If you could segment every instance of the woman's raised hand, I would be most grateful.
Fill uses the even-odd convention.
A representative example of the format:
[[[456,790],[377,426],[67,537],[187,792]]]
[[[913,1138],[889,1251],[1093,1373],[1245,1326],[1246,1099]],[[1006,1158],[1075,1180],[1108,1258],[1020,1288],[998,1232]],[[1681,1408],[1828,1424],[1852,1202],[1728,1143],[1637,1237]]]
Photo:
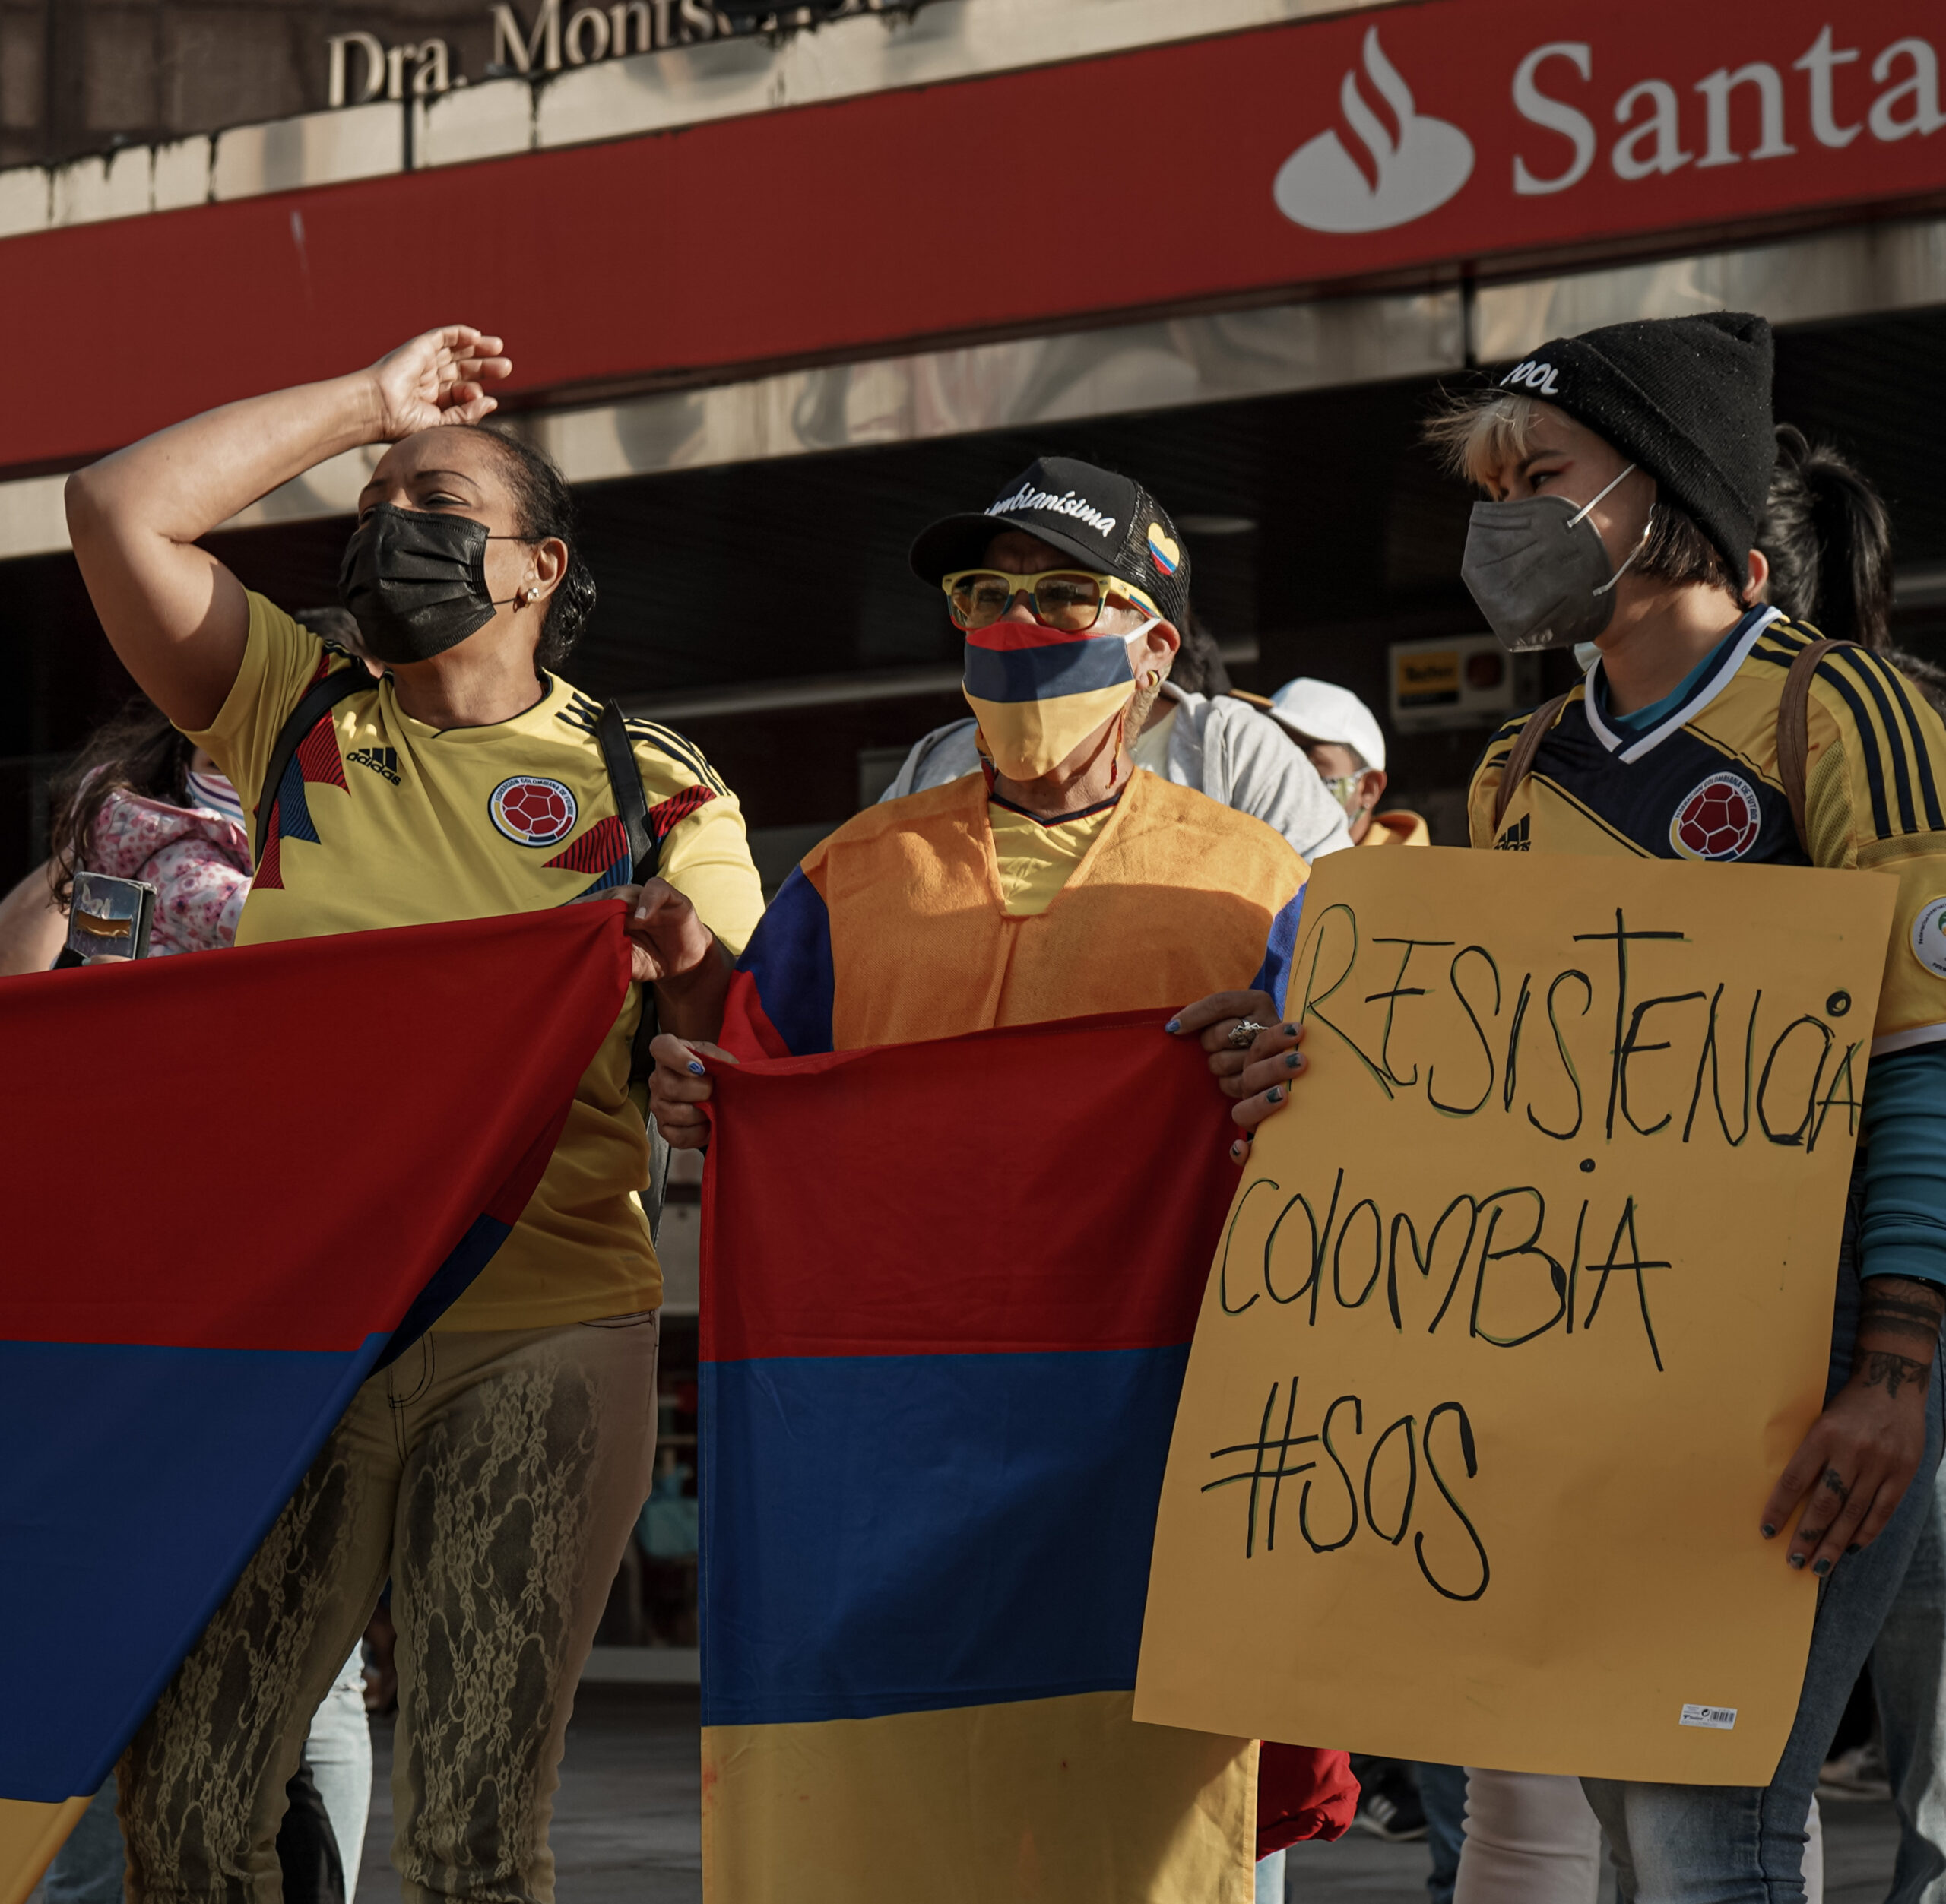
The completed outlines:
[[[380,440],[395,441],[424,429],[444,424],[479,423],[498,406],[496,399],[485,393],[485,385],[503,379],[511,373],[511,360],[502,354],[502,341],[467,325],[451,325],[423,333],[382,356],[369,370],[379,406],[377,436]]]
[[[142,690],[180,727],[197,731],[215,720],[236,680],[247,648],[250,602],[240,581],[200,544],[201,538],[256,499],[337,455],[443,423],[477,423],[496,407],[485,388],[511,374],[500,339],[459,325],[430,331],[399,347],[367,369],[331,376],[223,405],[147,437],[71,475],[65,491],[70,540],[103,629]]]

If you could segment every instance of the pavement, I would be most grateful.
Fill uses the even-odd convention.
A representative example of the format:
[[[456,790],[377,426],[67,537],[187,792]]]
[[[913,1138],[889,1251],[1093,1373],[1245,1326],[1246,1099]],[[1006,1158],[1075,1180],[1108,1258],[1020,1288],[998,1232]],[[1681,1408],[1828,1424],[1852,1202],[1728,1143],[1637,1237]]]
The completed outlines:
[[[582,1685],[569,1731],[552,1836],[556,1861],[558,1904],[702,1904],[697,1704],[693,1688],[631,1684]],[[1290,1853],[1286,1893],[1292,1904],[1424,1904],[1428,1862],[1424,1844],[1387,1845],[1355,1832],[1336,1843],[1300,1845]],[[1827,1854],[1826,1904],[1884,1904],[1897,1841],[1897,1823],[1889,1804],[1850,1801],[1824,1807]],[[391,1833],[391,1722],[374,1722],[375,1791],[358,1889],[360,1904],[397,1904],[401,1890],[386,1855]],[[1604,1899],[1613,1898],[1612,1879],[1604,1887]]]

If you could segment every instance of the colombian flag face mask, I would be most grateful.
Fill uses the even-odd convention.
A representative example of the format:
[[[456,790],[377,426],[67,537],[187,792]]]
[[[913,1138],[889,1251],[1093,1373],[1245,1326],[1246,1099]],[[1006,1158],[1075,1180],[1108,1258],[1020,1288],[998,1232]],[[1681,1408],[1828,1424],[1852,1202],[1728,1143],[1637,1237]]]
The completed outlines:
[[[1095,631],[1096,613],[1088,613],[1089,626],[1075,630],[1004,616],[974,626],[955,607],[965,637],[963,691],[978,723],[981,746],[1001,775],[1022,782],[1040,778],[1068,756],[1090,735],[1125,708],[1136,690],[1130,648],[1161,619],[1139,597],[1136,605],[1146,611],[1143,624],[1127,634]],[[1006,577],[1005,581],[1052,594],[1068,578],[1051,574],[1047,577]]]

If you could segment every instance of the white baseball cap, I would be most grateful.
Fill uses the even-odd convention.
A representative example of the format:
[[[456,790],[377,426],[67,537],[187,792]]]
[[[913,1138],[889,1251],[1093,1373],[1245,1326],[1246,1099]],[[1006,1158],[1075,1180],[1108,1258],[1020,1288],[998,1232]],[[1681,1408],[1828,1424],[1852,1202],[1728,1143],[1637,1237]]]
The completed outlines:
[[[1271,698],[1267,711],[1302,742],[1341,745],[1355,750],[1371,768],[1383,769],[1386,762],[1386,741],[1379,723],[1363,702],[1345,688],[1314,678],[1301,676],[1283,685]]]

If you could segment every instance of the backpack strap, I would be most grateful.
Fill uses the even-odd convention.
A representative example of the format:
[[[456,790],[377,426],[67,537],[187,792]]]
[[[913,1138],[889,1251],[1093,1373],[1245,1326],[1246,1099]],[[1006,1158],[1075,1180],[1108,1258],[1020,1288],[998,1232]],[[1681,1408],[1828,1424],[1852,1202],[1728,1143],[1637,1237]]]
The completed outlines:
[[[1572,689],[1538,708],[1527,719],[1508,755],[1496,794],[1492,831],[1497,836],[1512,797],[1529,773],[1541,746],[1570,699]]]
[[[626,833],[635,884],[656,876],[661,844],[649,820],[648,809],[625,718],[618,704],[611,699],[603,703],[594,728],[616,805]]]
[[[1824,637],[1811,642],[1792,660],[1778,705],[1776,744],[1778,774],[1789,803],[1797,838],[1808,860],[1811,857],[1807,819],[1809,696],[1812,680],[1822,660],[1830,651],[1858,644]]]
[[[635,884],[657,876],[661,843],[650,820],[648,805],[624,716],[618,704],[610,699],[602,705],[594,729],[618,812],[626,833]],[[641,1199],[649,1221],[652,1243],[659,1237],[660,1218],[666,1197],[670,1151],[652,1116],[645,1117],[650,1146],[650,1181]],[[653,986],[641,987],[640,1016],[632,1044],[629,1083],[632,1085],[647,1079],[654,1066],[649,1048],[660,1028]]]
[[[311,684],[286,720],[272,748],[255,810],[252,864],[260,866],[268,841],[269,825],[280,785],[297,749],[316,724],[338,704],[353,693],[376,689],[378,683],[355,658],[348,667],[328,673]]]

